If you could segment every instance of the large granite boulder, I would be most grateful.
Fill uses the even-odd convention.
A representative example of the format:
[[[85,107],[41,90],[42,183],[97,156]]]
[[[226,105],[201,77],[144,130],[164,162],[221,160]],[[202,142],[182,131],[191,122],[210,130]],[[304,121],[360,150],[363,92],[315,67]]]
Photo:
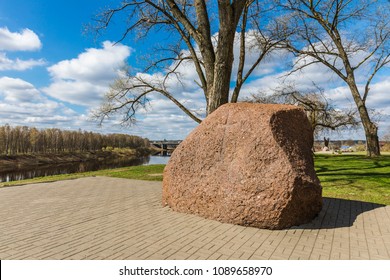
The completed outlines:
[[[322,189],[314,169],[312,153],[313,137],[310,124],[303,110],[295,106],[239,103],[223,105],[211,114],[177,147],[164,171],[162,202],[176,211],[194,214],[219,221],[247,226],[274,229],[281,229],[309,222],[318,214],[322,207]]]

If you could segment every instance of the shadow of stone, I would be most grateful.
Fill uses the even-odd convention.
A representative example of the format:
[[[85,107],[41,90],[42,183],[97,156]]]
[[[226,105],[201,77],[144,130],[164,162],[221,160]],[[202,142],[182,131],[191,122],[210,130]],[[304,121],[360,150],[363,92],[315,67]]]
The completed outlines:
[[[372,203],[359,201],[341,199],[333,198],[323,198],[323,207],[321,211],[318,215],[312,222],[298,226],[293,227],[290,229],[330,229],[348,227],[352,226],[359,215],[366,212],[382,207],[385,207],[386,205]]]

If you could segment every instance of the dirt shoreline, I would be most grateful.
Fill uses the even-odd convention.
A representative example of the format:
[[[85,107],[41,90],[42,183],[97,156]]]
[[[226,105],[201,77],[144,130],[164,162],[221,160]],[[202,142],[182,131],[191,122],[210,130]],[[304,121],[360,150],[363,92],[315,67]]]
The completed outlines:
[[[147,149],[133,150],[126,149],[128,150],[99,151],[89,152],[71,152],[67,153],[45,154],[36,154],[22,155],[8,156],[4,155],[0,156],[0,171],[12,171],[21,169],[25,169],[35,167],[43,165],[67,163],[88,161],[93,160],[105,160],[109,159],[125,157],[130,158],[135,158],[150,155],[151,150]]]

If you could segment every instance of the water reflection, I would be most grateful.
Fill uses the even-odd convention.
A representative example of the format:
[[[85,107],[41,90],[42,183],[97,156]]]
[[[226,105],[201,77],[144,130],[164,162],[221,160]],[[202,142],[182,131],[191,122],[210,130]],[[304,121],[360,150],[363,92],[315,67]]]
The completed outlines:
[[[10,172],[0,172],[0,182],[6,182],[26,179],[30,179],[35,177],[39,177],[62,174],[78,173],[82,172],[93,171],[104,169],[110,169],[122,167],[131,166],[157,164],[165,164],[169,161],[169,156],[153,156],[155,155],[146,157],[134,159],[126,159],[98,160],[82,162],[76,162],[63,164],[49,165],[45,165],[29,169],[17,170]]]
[[[152,155],[154,156],[161,157],[165,157],[169,156],[167,157],[171,156],[171,155],[173,151],[169,150],[162,150],[164,151],[160,151],[154,154]]]

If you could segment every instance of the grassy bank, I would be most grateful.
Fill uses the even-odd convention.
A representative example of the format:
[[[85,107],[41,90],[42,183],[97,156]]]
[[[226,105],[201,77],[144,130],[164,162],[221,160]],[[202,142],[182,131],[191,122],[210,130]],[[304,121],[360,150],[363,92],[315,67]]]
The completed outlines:
[[[162,181],[162,175],[165,165],[148,165],[146,166],[135,166],[113,169],[101,170],[81,173],[65,174],[49,176],[41,177],[30,179],[25,180],[8,182],[0,183],[0,187],[22,185],[35,183],[50,182],[62,180],[67,180],[80,178],[92,176],[105,176],[123,178],[142,180],[158,181]]]
[[[387,155],[376,158],[368,158],[363,155],[315,155],[315,161],[316,171],[323,187],[323,195],[327,197],[332,197],[371,202],[390,205],[390,156]]]
[[[390,205],[390,156],[383,156],[375,159],[367,158],[363,155],[315,155],[315,161],[316,171],[323,187],[323,195],[326,197],[331,197],[363,201]],[[137,166],[108,170],[103,170],[91,172],[63,175],[51,176],[15,182],[5,183],[0,184],[0,186],[18,185],[22,184],[80,178],[88,176],[106,176],[144,180],[161,181],[164,165],[151,165],[149,166]]]

